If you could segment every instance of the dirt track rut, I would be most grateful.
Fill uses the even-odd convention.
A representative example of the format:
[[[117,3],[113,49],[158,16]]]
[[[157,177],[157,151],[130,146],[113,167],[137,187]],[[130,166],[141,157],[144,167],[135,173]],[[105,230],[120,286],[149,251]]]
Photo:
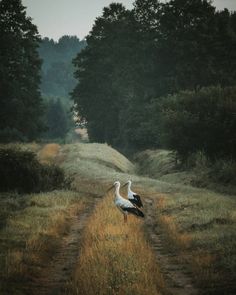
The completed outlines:
[[[146,216],[146,228],[148,236],[150,240],[151,244],[153,250],[156,255],[157,262],[159,266],[165,282],[165,288],[163,291],[165,295],[197,295],[200,293],[197,289],[193,284],[191,277],[184,265],[180,265],[175,262],[177,257],[175,253],[171,253],[165,248],[163,240],[164,240],[164,234],[162,229],[157,226],[156,218],[156,214],[153,200],[149,198],[145,198]]]
[[[61,247],[55,250],[56,252],[52,260],[49,265],[44,265],[41,270],[39,276],[34,278],[27,291],[26,289],[26,294],[35,295],[57,295],[66,294],[67,285],[70,281],[78,259],[82,235],[83,230],[89,217],[92,212],[94,207],[97,202],[94,197],[94,204],[89,208],[79,215],[74,215],[71,222],[71,226],[69,234],[62,238]]]

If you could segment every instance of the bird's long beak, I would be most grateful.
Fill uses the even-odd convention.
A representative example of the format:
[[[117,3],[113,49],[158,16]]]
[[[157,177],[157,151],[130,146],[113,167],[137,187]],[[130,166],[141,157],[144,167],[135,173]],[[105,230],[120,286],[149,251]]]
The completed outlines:
[[[108,192],[115,186],[113,184],[111,187],[107,189],[107,193]]]
[[[125,184],[121,186],[122,188],[126,186],[128,183],[129,182],[125,183]]]

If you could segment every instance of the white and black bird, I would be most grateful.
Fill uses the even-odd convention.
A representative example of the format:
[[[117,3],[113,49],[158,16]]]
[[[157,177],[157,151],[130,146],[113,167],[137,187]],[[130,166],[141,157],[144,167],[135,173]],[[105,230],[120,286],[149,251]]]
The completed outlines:
[[[143,204],[140,196],[131,190],[131,186],[132,182],[130,180],[121,187],[123,187],[127,185],[128,185],[128,200],[135,206],[139,208],[142,208],[143,206]]]
[[[136,216],[144,218],[144,216],[143,212],[134,205],[128,200],[124,198],[121,196],[119,191],[120,189],[120,183],[121,182],[117,181],[107,190],[110,191],[114,186],[115,188],[115,197],[114,202],[118,209],[123,213],[124,217],[124,222],[127,222],[127,218],[128,214],[132,214]]]

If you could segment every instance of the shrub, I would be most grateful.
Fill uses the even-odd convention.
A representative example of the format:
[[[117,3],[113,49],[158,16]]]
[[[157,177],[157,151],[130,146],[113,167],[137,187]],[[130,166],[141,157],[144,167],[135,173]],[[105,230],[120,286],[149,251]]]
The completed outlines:
[[[226,185],[231,185],[235,186],[236,184],[236,161],[231,160],[227,160],[219,159],[214,163],[210,172],[210,176],[213,181],[222,183]]]
[[[177,94],[163,99],[157,103],[161,109],[161,137],[167,147],[178,152],[182,159],[186,159],[189,155],[198,151],[203,151],[205,155],[211,159],[219,157],[236,159],[236,138],[235,134],[236,126],[236,87],[229,87],[225,88],[217,87],[203,88],[197,91],[189,91],[181,92]]]
[[[27,193],[34,192],[44,191],[59,188],[63,185],[64,179],[64,173],[62,169],[56,166],[44,165],[40,164],[37,159],[35,154],[29,151],[23,151],[15,149],[9,148],[0,148],[0,191],[15,191]]]
[[[226,186],[230,186],[228,192],[235,192],[236,180],[236,161],[231,159],[227,159],[219,158],[213,161],[206,156],[203,152],[196,152],[189,157],[185,163],[187,169],[188,168],[193,169],[195,176],[192,180],[192,184],[201,187],[208,187],[218,189],[215,185],[220,186],[224,185]]]
[[[27,138],[19,131],[14,128],[11,128],[7,127],[5,128],[0,130],[0,141],[1,143],[18,142],[26,142],[27,140]]]

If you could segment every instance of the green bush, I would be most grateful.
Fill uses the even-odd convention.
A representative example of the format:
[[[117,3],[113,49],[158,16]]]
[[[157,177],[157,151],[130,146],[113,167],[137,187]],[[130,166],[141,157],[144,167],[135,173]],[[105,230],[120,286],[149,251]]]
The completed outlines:
[[[236,159],[236,138],[235,134],[236,128],[236,87],[229,87],[225,88],[217,87],[203,88],[197,91],[189,91],[181,92],[175,95],[165,98],[160,101],[156,102],[161,110],[160,116],[161,116],[160,122],[161,136],[162,140],[167,148],[177,151],[181,158],[185,160],[194,152],[201,151],[212,160],[219,157],[224,158],[231,158]]]
[[[218,182],[222,183],[226,185],[231,185],[235,186],[236,184],[236,161],[231,160],[227,160],[219,159],[213,165],[209,173],[210,177],[214,182]]]
[[[207,187],[217,189],[224,188],[221,186],[229,186],[232,192],[235,192],[236,180],[236,161],[231,159],[227,159],[219,158],[213,161],[209,158],[202,152],[196,152],[189,157],[185,163],[185,168],[192,170],[195,176],[192,180],[192,184],[199,187]]]
[[[52,190],[59,188],[63,185],[64,181],[64,173],[62,169],[56,166],[44,165],[38,162],[35,154],[29,151],[23,151],[15,149],[9,148],[0,148],[0,191],[16,191],[22,193],[27,193]]]
[[[14,128],[11,128],[7,127],[5,128],[0,130],[0,141],[1,143],[18,142],[26,142],[27,140],[27,138],[19,131]]]

